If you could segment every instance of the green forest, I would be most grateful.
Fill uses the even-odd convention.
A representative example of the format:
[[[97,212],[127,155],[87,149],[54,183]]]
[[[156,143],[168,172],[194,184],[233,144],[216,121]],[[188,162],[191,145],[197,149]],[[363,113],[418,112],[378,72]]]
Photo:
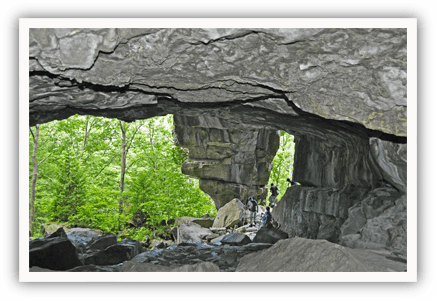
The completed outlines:
[[[181,165],[188,157],[188,150],[176,146],[173,141],[173,120],[171,115],[127,123],[119,120],[100,117],[75,115],[67,119],[29,127],[29,223],[33,238],[42,236],[41,225],[52,222],[64,224],[65,228],[78,227],[87,227],[117,234],[120,239],[127,237],[141,241],[148,239],[163,237],[171,225],[167,224],[169,220],[184,216],[200,217],[207,214],[213,218],[217,213],[213,200],[199,188],[198,181],[181,173]],[[270,180],[279,186],[280,191],[279,200],[287,188],[286,178],[291,178],[292,172],[294,147],[293,136],[281,131],[280,147],[274,160]]]

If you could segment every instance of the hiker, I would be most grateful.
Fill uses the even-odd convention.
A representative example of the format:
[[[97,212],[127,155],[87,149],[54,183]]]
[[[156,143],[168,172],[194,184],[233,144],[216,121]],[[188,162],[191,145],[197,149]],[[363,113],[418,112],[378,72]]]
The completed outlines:
[[[256,214],[258,210],[258,204],[256,200],[254,200],[251,196],[247,199],[249,200],[247,205],[250,212],[250,227],[254,226],[252,220],[254,220],[254,225],[256,225]]]
[[[272,195],[269,198],[269,200],[271,208],[274,208],[276,205],[277,198],[276,200],[276,198],[279,193],[278,187],[273,185],[275,184],[271,183],[271,187],[270,190]]]
[[[291,185],[292,186],[301,185],[301,184],[295,181],[291,180],[288,178],[287,177],[288,186],[288,188],[290,183]]]
[[[262,226],[260,227],[264,227],[266,225],[270,224],[272,221],[272,215],[270,211],[270,207],[268,205],[266,208],[266,211],[262,218]]]

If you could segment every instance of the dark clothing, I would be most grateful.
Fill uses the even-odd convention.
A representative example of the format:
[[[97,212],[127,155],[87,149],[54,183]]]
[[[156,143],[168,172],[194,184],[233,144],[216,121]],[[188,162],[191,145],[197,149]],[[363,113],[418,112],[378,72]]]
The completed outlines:
[[[272,215],[270,211],[266,211],[262,219],[262,227],[271,222],[272,220]]]
[[[249,210],[253,212],[257,212],[258,208],[258,205],[256,200],[252,199],[253,200],[250,200],[248,207]]]
[[[273,186],[275,185],[271,186],[270,190],[273,196],[277,196],[278,194],[278,190],[277,186]]]

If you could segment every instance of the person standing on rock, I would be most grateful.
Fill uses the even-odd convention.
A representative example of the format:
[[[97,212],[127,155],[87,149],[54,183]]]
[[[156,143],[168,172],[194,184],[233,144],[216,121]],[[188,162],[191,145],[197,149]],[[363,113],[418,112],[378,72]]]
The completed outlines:
[[[270,187],[271,195],[269,198],[269,200],[271,208],[273,208],[277,205],[276,204],[277,199],[276,198],[279,193],[278,187],[271,183],[271,189]]]
[[[247,204],[248,208],[250,212],[250,227],[254,226],[255,225],[256,225],[256,216],[258,209],[258,204],[256,200],[255,200],[250,196],[248,200],[249,200]],[[253,219],[254,221],[254,225],[253,224]]]
[[[292,186],[301,185],[301,184],[295,181],[291,180],[288,178],[287,177],[288,186],[288,188],[290,183],[291,185]]]
[[[272,221],[272,215],[270,211],[270,207],[268,205],[266,208],[266,211],[262,218],[262,226],[260,227],[264,227],[266,225],[270,224]]]

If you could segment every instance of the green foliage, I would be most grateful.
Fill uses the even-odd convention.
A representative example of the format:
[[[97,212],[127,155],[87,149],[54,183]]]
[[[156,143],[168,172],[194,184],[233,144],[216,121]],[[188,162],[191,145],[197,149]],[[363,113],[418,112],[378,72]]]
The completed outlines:
[[[35,209],[36,229],[46,222],[66,222],[71,226],[97,228],[118,234],[126,232],[133,238],[138,237],[139,240],[156,235],[164,227],[157,225],[163,220],[168,220],[181,216],[194,216],[199,217],[207,213],[213,216],[217,213],[211,198],[199,189],[198,180],[192,179],[181,173],[181,165],[188,157],[187,150],[174,145],[172,134],[173,121],[171,116],[159,117],[128,123],[121,123],[126,131],[127,149],[125,183],[124,190],[120,192],[120,180],[122,139],[119,120],[97,117],[75,115],[65,120],[51,122],[40,126],[40,140],[38,146],[37,161],[42,163],[38,168],[38,179],[36,188]],[[146,228],[135,229],[125,229],[127,224],[137,209],[147,213],[151,216]],[[29,131],[29,158],[32,154],[33,140]],[[29,191],[33,163],[29,162]]]
[[[274,159],[272,163],[273,165],[269,180],[268,187],[273,183],[278,186],[280,193],[277,199],[280,199],[284,194],[288,186],[286,179],[288,178],[292,179],[293,166],[295,146],[293,136],[284,131],[280,131],[280,146]],[[268,197],[271,195],[269,191]]]
[[[57,167],[54,173],[56,180],[54,181],[53,190],[56,196],[52,202],[52,217],[57,220],[64,222],[68,221],[70,217],[75,216],[78,212],[78,208],[86,203],[85,187],[86,181],[84,170],[79,160],[76,156],[72,148],[67,148],[58,156]]]
[[[96,184],[90,184],[87,186],[86,203],[79,207],[76,215],[70,217],[69,221],[74,224],[81,227],[99,228],[107,232],[117,232],[120,223],[126,223],[126,216],[118,214],[118,204],[117,200],[120,193],[118,190],[107,187],[101,187]]]

